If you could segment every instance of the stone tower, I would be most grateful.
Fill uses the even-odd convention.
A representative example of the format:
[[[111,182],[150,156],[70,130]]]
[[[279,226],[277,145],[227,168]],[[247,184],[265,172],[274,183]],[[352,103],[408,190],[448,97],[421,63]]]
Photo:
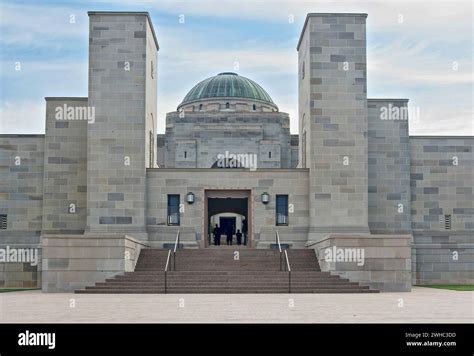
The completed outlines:
[[[366,14],[343,14],[308,14],[297,48],[299,57],[299,118],[301,167],[310,169],[309,186],[310,225],[309,230],[309,241],[314,243],[330,233],[368,233],[368,166],[366,70]]]
[[[156,126],[156,103],[157,59],[158,43],[148,13],[144,12],[89,12],[90,26],[89,51],[89,106],[95,109],[95,122],[88,125],[87,140],[87,220],[86,233],[126,233],[141,239],[146,239],[145,213],[146,203],[146,168],[154,166]]]

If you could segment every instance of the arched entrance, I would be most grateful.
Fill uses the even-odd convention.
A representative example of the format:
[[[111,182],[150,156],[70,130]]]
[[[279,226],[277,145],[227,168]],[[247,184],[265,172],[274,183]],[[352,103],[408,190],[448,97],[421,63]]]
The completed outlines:
[[[204,224],[205,230],[204,234],[205,238],[205,246],[207,247],[216,245],[213,233],[216,223],[221,233],[221,246],[227,245],[226,237],[229,232],[232,234],[232,245],[237,245],[237,229],[242,233],[241,246],[251,246],[251,220],[250,197],[250,191],[244,190],[207,190],[205,193],[205,219]]]

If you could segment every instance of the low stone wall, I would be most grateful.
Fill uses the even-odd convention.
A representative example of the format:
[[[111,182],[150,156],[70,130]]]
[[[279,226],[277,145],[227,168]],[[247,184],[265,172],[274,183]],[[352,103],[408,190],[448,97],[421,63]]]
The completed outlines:
[[[39,242],[40,236],[33,232],[23,231],[11,232],[13,231],[4,230],[0,232],[0,249],[3,250],[0,258],[2,262],[0,262],[0,288],[41,288],[41,261],[42,250]],[[34,249],[36,252],[36,261],[25,260],[23,252],[28,251],[29,257]],[[8,254],[15,250],[19,253],[12,262]]]
[[[401,291],[411,291],[411,235],[403,235],[332,234],[319,242],[308,245],[309,248],[314,248],[322,271],[328,271],[359,283],[384,292]],[[349,252],[354,252],[344,258],[338,258]],[[360,257],[351,261],[348,257]],[[330,257],[327,261],[326,256]]]
[[[304,249],[307,243],[308,229],[307,227],[297,226],[273,226],[269,227],[262,227],[260,231],[258,243],[256,244],[256,248],[262,249],[266,249],[274,247],[276,243],[276,231],[280,232],[279,233],[281,243],[288,246],[289,248],[298,249]]]
[[[415,242],[413,246],[412,256],[413,284],[420,285],[447,284],[474,284],[474,245],[471,231],[447,231],[420,231],[414,232],[414,238]]]
[[[148,246],[132,237],[127,235],[43,235],[42,288],[43,292],[70,292],[109,278],[121,273],[134,270],[141,248]]]
[[[150,225],[147,227],[148,237],[147,244],[153,248],[173,248],[176,241],[177,232],[180,231],[180,246],[186,248],[195,248],[204,247],[204,242],[196,232],[194,227],[178,226],[166,226],[160,225],[154,226]]]
[[[41,273],[37,273],[40,269],[38,265],[33,266],[29,263],[19,262],[10,262],[6,263],[0,263],[0,288],[39,288],[41,284]]]

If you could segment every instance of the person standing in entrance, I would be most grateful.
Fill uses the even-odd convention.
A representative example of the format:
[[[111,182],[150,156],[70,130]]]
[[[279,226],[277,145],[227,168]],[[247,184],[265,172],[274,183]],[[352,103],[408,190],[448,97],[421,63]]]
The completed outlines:
[[[247,233],[248,229],[247,220],[244,218],[242,221],[242,232],[244,236],[244,245],[247,245]]]
[[[237,245],[241,245],[242,243],[242,232],[241,234],[240,229],[238,229],[236,235],[237,241]]]
[[[234,226],[230,225],[227,227],[226,236],[226,241],[227,245],[232,245],[233,235],[233,227]]]
[[[217,223],[213,231],[214,237],[214,245],[219,246],[220,244],[221,232],[219,227]]]

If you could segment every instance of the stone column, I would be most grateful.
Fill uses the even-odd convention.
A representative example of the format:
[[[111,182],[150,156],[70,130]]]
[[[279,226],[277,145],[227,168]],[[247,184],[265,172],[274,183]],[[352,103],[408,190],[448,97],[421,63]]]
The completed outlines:
[[[368,181],[367,111],[366,76],[366,14],[308,14],[298,46],[299,60],[299,111],[301,146],[304,141],[306,147],[301,149],[301,154],[305,156],[305,166],[310,169],[309,190],[310,218],[309,241],[318,241],[329,233],[368,233]]]
[[[135,237],[146,236],[145,218],[146,200],[146,168],[150,166],[149,158],[150,154],[149,145],[154,136],[156,121],[156,61],[158,46],[148,13],[116,12],[89,12],[90,26],[89,53],[89,105],[95,109],[95,122],[88,125],[87,172],[87,233],[128,233]]]

